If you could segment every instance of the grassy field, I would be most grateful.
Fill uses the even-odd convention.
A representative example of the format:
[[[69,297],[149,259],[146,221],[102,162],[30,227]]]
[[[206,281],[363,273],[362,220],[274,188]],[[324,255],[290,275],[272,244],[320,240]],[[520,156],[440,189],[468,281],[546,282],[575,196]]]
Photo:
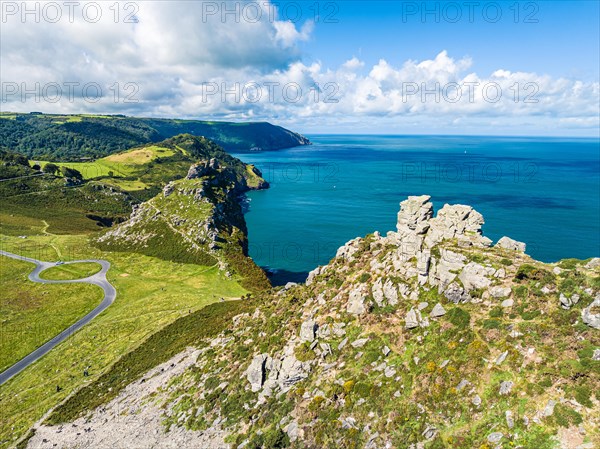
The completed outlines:
[[[61,265],[52,267],[39,274],[42,279],[53,280],[62,280],[83,279],[98,273],[102,268],[100,264],[89,262],[85,262],[81,263]]]
[[[4,370],[72,324],[99,304],[102,298],[102,290],[97,286],[81,284],[77,285],[47,285],[30,282],[27,277],[34,267],[32,264],[0,256],[0,280],[3,292],[0,299],[0,371]]]
[[[227,278],[215,267],[204,267],[196,265],[170,262],[138,254],[122,253],[103,253],[87,245],[87,237],[83,235],[59,235],[39,234],[24,240],[14,236],[0,236],[0,247],[5,250],[45,260],[74,260],[86,258],[101,258],[110,261],[112,265],[107,277],[116,288],[118,293],[115,303],[91,323],[26,370],[0,387],[0,448],[8,447],[25,434],[31,425],[75,390],[92,382],[113,365],[119,358],[137,347],[153,334],[177,319],[192,314],[207,305],[225,299],[239,298],[247,292],[234,281]],[[87,367],[90,377],[84,377],[83,372]]]
[[[83,175],[84,179],[93,179],[102,177],[113,176],[127,177],[132,176],[139,172],[141,166],[154,161],[160,157],[167,157],[172,156],[176,153],[168,148],[151,145],[146,147],[115,154],[110,156],[93,161],[85,162],[62,162],[56,163],[60,166],[64,166],[78,170]],[[43,168],[50,162],[48,161],[35,161]]]

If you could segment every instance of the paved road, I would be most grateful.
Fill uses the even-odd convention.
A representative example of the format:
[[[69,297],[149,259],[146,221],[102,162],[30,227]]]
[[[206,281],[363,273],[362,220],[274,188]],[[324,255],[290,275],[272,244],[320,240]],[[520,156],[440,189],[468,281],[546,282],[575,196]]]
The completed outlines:
[[[102,267],[101,271],[89,277],[75,280],[47,280],[39,278],[39,274],[46,269],[57,265],[53,262],[45,262],[0,250],[0,255],[35,264],[35,268],[28,276],[29,280],[39,283],[48,284],[86,283],[96,285],[102,288],[104,292],[104,297],[102,301],[98,306],[85,316],[65,330],[19,361],[0,374],[0,385],[1,385],[49,352],[49,351],[72,335],[87,324],[111,305],[114,301],[116,297],[116,289],[107,281],[106,274],[110,267],[110,263],[104,260],[97,260],[93,259],[65,262],[65,264],[69,264],[85,262],[94,262],[100,264]]]

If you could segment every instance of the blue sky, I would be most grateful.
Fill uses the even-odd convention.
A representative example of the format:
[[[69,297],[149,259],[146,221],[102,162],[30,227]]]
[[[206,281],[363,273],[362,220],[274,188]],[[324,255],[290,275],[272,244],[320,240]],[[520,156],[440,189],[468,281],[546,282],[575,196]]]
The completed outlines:
[[[324,23],[325,17],[316,23],[312,39],[304,45],[307,60],[321,60],[332,66],[340,65],[352,55],[366,62],[367,66],[375,64],[381,58],[398,63],[409,59],[418,60],[427,59],[443,50],[456,57],[469,56],[473,58],[476,71],[486,73],[501,68],[508,70],[534,72],[560,77],[575,77],[588,81],[598,80],[600,70],[600,1],[595,0],[495,2],[499,5],[502,16],[495,24],[484,20],[484,5],[494,2],[479,1],[480,7],[473,6],[473,22],[469,23],[469,7],[463,2],[428,2],[426,7],[422,8],[423,2],[375,1],[361,1],[346,0],[336,2],[337,8],[325,7],[327,2],[322,3],[322,14],[330,13],[338,23]],[[425,10],[434,11],[438,7],[440,22],[435,22],[435,14],[427,14],[424,21],[422,14]],[[306,17],[312,13],[310,1],[302,3]],[[459,9],[463,17],[453,24],[444,18],[453,20]],[[486,11],[489,19],[494,19],[494,8],[490,6]],[[519,11],[518,22],[515,24],[515,10]],[[283,12],[286,4],[295,2],[281,2]],[[537,23],[529,23],[524,20],[537,20]],[[461,9],[453,8],[452,4],[459,5]],[[289,14],[293,15],[294,9],[290,7]]]
[[[600,0],[553,1],[404,1],[250,1],[142,1],[116,3],[121,13],[116,21],[112,2],[99,2],[103,14],[97,23],[78,12],[72,22],[64,10],[60,20],[33,20],[14,11],[3,15],[0,30],[0,74],[2,81],[2,111],[69,113],[114,113],[147,116],[243,121],[268,121],[305,133],[459,134],[600,136]],[[134,22],[124,22],[127,5],[136,7]],[[89,98],[84,86],[95,84],[98,98]],[[246,12],[262,11],[259,20],[251,20]],[[226,15],[223,6],[242,14]],[[42,1],[37,5],[59,4]]]

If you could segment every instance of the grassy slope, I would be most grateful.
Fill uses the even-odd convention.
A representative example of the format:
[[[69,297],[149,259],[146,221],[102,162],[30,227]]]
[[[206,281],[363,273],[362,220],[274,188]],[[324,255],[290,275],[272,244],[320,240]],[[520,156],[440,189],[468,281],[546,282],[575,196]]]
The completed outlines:
[[[50,260],[61,258],[65,260],[92,257],[100,257],[108,260],[113,264],[108,276],[118,292],[117,300],[108,310],[83,329],[27,370],[0,387],[0,408],[3,412],[0,418],[0,447],[6,447],[24,434],[30,426],[50,408],[55,406],[73,391],[98,377],[104,370],[155,332],[179,317],[195,311],[220,298],[237,298],[247,293],[237,283],[224,277],[216,268],[170,262],[137,254],[121,253],[102,253],[89,247],[85,236],[68,236],[36,235],[25,241],[9,236],[2,236],[2,249],[36,257],[43,255]],[[89,365],[90,377],[84,379],[82,372]],[[58,384],[62,389],[59,393],[55,392]]]
[[[88,277],[99,272],[102,268],[100,264],[89,262],[61,265],[44,270],[40,275],[41,279],[54,280],[66,280],[87,278]]]
[[[94,308],[102,300],[102,292],[100,288],[90,285],[46,285],[34,283],[28,280],[27,276],[35,265],[0,256],[0,280],[3,292],[0,299],[0,372],[5,369],[72,324]]]

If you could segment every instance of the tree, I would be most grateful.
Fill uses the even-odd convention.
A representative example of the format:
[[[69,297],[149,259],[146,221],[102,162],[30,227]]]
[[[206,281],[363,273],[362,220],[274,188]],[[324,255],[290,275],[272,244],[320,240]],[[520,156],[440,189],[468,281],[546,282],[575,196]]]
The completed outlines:
[[[41,169],[41,168],[39,164],[35,164],[31,167],[33,170],[40,171]]]
[[[45,173],[53,175],[57,174],[59,172],[59,168],[56,164],[50,163],[49,163],[45,165],[43,170],[44,172]]]
[[[65,178],[70,178],[75,179],[80,181],[84,180],[82,175],[78,170],[64,166],[60,166],[60,172],[62,173]]]

